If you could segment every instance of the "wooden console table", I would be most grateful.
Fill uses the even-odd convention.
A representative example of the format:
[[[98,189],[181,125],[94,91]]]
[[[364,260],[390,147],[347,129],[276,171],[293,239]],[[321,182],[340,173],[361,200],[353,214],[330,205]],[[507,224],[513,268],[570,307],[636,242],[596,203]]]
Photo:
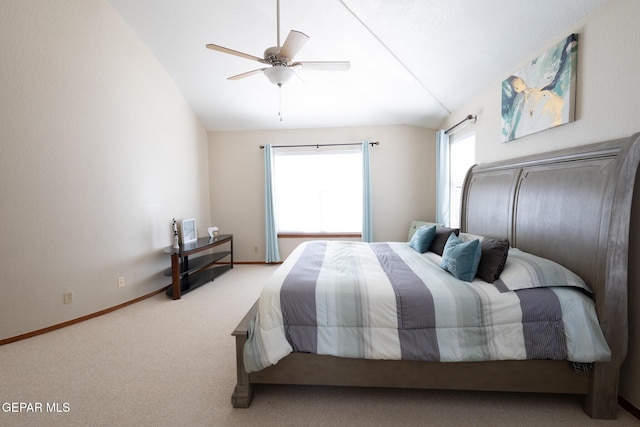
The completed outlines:
[[[233,235],[229,234],[226,234],[211,238],[208,237],[200,238],[196,241],[182,245],[177,249],[170,247],[164,249],[164,253],[171,254],[171,267],[165,271],[165,275],[172,277],[172,284],[167,290],[167,295],[174,299],[180,299],[181,295],[211,281],[216,277],[228,270],[233,268]],[[227,243],[229,244],[229,250],[209,254],[189,259],[191,255],[211,249],[215,247]],[[228,264],[213,267],[215,263],[228,256],[231,258]]]

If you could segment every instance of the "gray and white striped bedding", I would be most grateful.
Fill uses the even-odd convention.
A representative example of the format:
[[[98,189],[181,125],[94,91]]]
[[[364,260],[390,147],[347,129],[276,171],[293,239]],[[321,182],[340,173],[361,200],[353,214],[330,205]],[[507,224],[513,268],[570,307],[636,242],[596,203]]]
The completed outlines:
[[[430,252],[421,255],[403,242],[370,243],[334,241],[314,241],[300,244],[266,283],[260,296],[257,314],[250,327],[248,340],[243,350],[246,372],[258,371],[276,363],[292,351],[313,353],[355,358],[440,361],[444,362],[500,360],[549,359],[588,363],[610,359],[610,352],[599,326],[593,302],[585,293],[570,287],[550,287],[501,292],[492,284],[476,279],[472,282],[462,282],[439,267],[440,257]]]

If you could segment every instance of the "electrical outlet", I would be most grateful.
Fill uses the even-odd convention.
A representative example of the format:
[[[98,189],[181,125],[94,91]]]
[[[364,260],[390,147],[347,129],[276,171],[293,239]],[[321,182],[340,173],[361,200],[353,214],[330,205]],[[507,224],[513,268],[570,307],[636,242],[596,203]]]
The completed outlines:
[[[73,301],[73,292],[69,291],[64,293],[63,298],[64,304],[71,304]]]
[[[254,252],[257,253],[258,251],[258,246],[254,246]]]
[[[119,277],[118,276],[117,283],[118,288],[121,288],[125,286],[125,277],[123,276]]]

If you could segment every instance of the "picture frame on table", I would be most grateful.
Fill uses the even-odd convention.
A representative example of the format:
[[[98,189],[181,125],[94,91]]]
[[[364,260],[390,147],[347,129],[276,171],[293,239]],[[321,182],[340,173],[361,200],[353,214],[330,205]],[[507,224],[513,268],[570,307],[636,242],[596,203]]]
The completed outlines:
[[[196,221],[195,217],[190,219],[186,219],[182,220],[181,226],[182,242],[183,244],[187,244],[192,242],[197,241],[197,234]]]

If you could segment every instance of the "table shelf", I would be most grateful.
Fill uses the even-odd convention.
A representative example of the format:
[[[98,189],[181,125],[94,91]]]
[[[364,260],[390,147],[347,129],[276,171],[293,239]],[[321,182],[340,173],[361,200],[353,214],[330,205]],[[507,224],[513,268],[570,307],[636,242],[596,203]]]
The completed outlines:
[[[218,261],[232,254],[230,251],[225,251],[223,252],[218,252],[211,254],[188,259],[188,263],[185,264],[183,261],[180,261],[179,269],[181,277],[195,272],[199,270],[205,266]],[[170,277],[172,276],[173,272],[172,266],[164,270],[164,275]]]
[[[172,283],[167,290],[166,294],[174,299],[180,299],[182,294],[186,293],[211,281],[221,274],[233,268],[233,235],[220,235],[213,238],[200,238],[196,241],[188,243],[177,248],[169,247],[163,251],[171,256],[171,267],[165,271],[165,275],[172,277]],[[223,244],[229,244],[229,250],[217,252],[196,257],[189,258],[191,255],[208,250]],[[224,264],[218,262],[227,257],[231,258],[229,262]]]
[[[184,294],[210,282],[231,268],[231,264],[214,267],[212,267],[190,275],[184,276],[180,282],[180,295]],[[171,285],[166,291],[167,296],[172,297],[173,295],[173,288]]]

